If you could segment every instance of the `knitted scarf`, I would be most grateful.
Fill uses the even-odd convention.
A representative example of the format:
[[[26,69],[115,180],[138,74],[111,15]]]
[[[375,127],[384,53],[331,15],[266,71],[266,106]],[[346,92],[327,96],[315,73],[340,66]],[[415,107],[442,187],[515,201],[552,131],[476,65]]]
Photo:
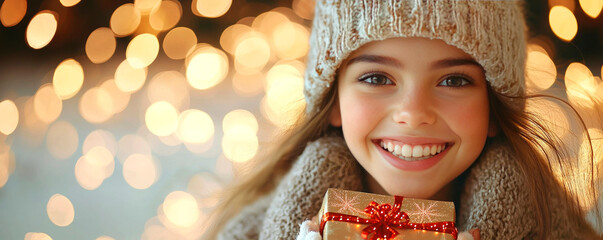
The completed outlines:
[[[305,220],[310,219],[318,213],[325,193],[328,188],[339,188],[358,191],[363,191],[363,171],[349,151],[343,139],[338,136],[327,136],[308,144],[289,172],[271,194],[263,197],[243,209],[237,216],[230,220],[218,235],[218,239],[230,240],[241,239],[295,239],[299,231],[300,224]],[[529,200],[529,196],[516,162],[517,160],[509,147],[499,142],[490,142],[484,152],[468,171],[458,208],[457,225],[460,232],[479,227],[481,239],[530,239],[536,228],[534,208]],[[552,213],[553,238],[558,239],[579,239],[576,235],[579,229],[570,223],[565,222],[561,211],[556,211]],[[562,206],[552,206],[552,209],[562,209]]]

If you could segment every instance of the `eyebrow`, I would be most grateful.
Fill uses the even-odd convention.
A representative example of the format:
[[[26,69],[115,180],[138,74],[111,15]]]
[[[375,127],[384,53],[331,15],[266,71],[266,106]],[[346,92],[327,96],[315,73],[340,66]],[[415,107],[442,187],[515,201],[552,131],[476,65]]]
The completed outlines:
[[[375,55],[359,55],[349,60],[346,65],[350,65],[354,63],[361,62],[373,63],[391,66],[394,67],[403,67],[403,64],[396,59],[391,57]],[[441,68],[445,68],[457,66],[468,65],[472,65],[483,69],[482,65],[473,59],[469,58],[445,58],[447,59],[442,59],[435,62],[431,64],[430,69]]]

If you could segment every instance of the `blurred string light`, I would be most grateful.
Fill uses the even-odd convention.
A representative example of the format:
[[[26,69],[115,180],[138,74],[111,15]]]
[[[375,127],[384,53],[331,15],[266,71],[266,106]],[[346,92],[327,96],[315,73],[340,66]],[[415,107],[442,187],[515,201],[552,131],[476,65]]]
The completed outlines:
[[[232,0],[193,0],[192,2],[191,9],[193,13],[198,16],[210,18],[216,18],[221,16],[225,14],[229,9],[232,3]]]
[[[117,157],[119,161],[123,164],[128,157],[134,154],[140,154],[146,156],[151,156],[152,154],[151,149],[147,141],[143,137],[133,134],[129,134],[120,138],[117,145],[118,145]]]
[[[79,0],[60,0],[60,2],[63,6],[67,7],[71,7],[79,3],[81,1]]]
[[[146,33],[135,36],[130,42],[127,47],[126,52],[126,56],[127,60],[133,68],[138,69],[144,68],[150,65],[156,58],[158,54],[159,50],[159,43],[156,37],[151,34]]]
[[[0,188],[1,188],[5,185],[8,180],[9,176],[14,172],[16,164],[14,152],[11,150],[11,146],[6,144],[4,144],[4,141],[2,135],[0,135]]]
[[[138,68],[132,65],[130,61],[124,60],[117,68],[114,77],[117,88],[121,91],[127,93],[133,93],[141,89],[146,81],[147,75],[147,68]]]
[[[87,121],[91,123],[101,123],[106,121],[113,116],[113,99],[110,93],[106,90],[102,88],[98,87],[93,87],[89,89],[81,96],[79,104],[79,111],[82,117]]]
[[[192,29],[185,27],[178,27],[169,31],[165,36],[163,40],[163,49],[166,55],[170,58],[175,60],[184,59],[191,51],[195,47],[197,43],[197,39],[196,35]]]
[[[27,42],[29,46],[35,49],[39,49],[44,47],[50,43],[56,33],[58,22],[56,13],[48,10],[44,10],[35,15],[31,20],[28,26],[27,25],[26,36]]]
[[[74,206],[68,198],[61,194],[53,194],[48,201],[46,209],[47,209],[47,213],[49,218],[51,222],[58,226],[63,227],[70,225],[73,221],[75,215]]]
[[[177,128],[179,112],[173,105],[165,101],[160,101],[154,103],[147,108],[145,115],[145,121],[146,125],[150,132],[158,136],[167,136],[175,132]]]
[[[134,4],[130,3],[126,3],[117,8],[113,13],[110,19],[110,27],[117,37],[123,37],[132,34],[139,27],[141,20],[141,15],[140,11],[136,8]]]
[[[543,49],[539,46],[532,44],[528,46],[528,53],[526,63],[526,87],[529,92],[538,92],[546,90],[550,88],[555,82],[557,75],[557,70],[553,61]]]
[[[97,238],[95,239],[97,240],[115,240],[114,238],[107,236],[101,236]]]
[[[163,101],[170,103],[175,109],[182,110],[188,108],[190,101],[190,96],[187,81],[183,74],[177,71],[163,71],[156,74],[149,82],[147,86],[147,95],[149,102],[153,103]]]
[[[591,71],[586,66],[581,63],[573,62],[567,68],[565,73],[565,77],[566,91],[567,92],[569,101],[575,106],[584,106],[588,108],[593,108],[595,103],[593,97],[596,93],[597,88],[599,87],[600,83],[593,75]]]
[[[579,0],[580,5],[582,9],[589,17],[593,18],[597,18],[599,15],[603,7],[603,0]]]
[[[159,7],[161,3],[161,0],[134,0],[134,4],[137,10],[138,9],[141,13],[146,14],[147,14],[151,12]]]
[[[186,77],[189,83],[193,88],[201,90],[209,89],[222,81],[228,73],[229,69],[229,63],[226,54],[222,51],[207,44],[199,44],[195,50],[186,58]]]
[[[106,27],[101,27],[91,32],[87,39],[85,47],[85,51],[87,56],[91,62],[99,64],[108,61],[113,55],[116,49],[116,42],[113,31]]]
[[[87,190],[94,190],[100,186],[106,178],[110,177],[113,173],[115,165],[113,154],[106,148],[102,146],[94,146],[78,159],[75,165],[75,176],[77,181],[81,187]]]
[[[149,18],[149,22],[151,27],[156,30],[161,31],[165,31],[173,28],[179,21],[182,15],[182,7],[179,1],[169,0],[160,1],[160,4],[156,10],[151,12]]]
[[[136,189],[147,189],[157,180],[158,176],[158,169],[154,161],[150,155],[145,155],[136,153],[131,155],[127,158],[123,164],[123,176],[127,183],[132,187]]]
[[[56,93],[53,88],[52,84],[47,83],[42,85],[38,90],[34,96],[33,106],[35,113],[39,120],[47,124],[54,122],[58,118],[62,111],[63,106],[62,101]]]
[[[52,239],[48,234],[40,232],[29,232],[25,234],[24,240],[52,240]]]
[[[70,58],[65,60],[58,65],[54,73],[53,78],[53,87],[57,95],[63,100],[68,99],[76,95],[82,86],[84,81],[84,74],[82,66],[75,60]]]
[[[91,149],[99,146],[103,147],[107,150],[114,156],[117,154],[117,143],[112,133],[108,131],[100,129],[98,129],[89,133],[86,137],[82,145],[82,151],[84,155],[88,153]]]
[[[573,13],[567,8],[563,6],[554,6],[550,9],[549,16],[549,20],[550,26],[554,34],[562,40],[569,42],[574,38],[577,33],[578,29],[577,21]]]
[[[0,104],[0,116],[3,116],[0,119],[0,133],[6,135],[10,135],[16,128],[19,122],[19,115],[18,108],[12,100],[3,100]]]
[[[6,27],[11,27],[17,25],[24,17],[26,13],[27,9],[27,0],[5,0],[0,7],[0,22]]]

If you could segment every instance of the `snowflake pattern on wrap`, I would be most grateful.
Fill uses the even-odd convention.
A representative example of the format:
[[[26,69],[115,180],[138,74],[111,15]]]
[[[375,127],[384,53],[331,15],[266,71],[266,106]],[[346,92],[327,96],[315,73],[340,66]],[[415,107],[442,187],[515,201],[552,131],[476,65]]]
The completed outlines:
[[[353,213],[358,214],[361,216],[366,216],[367,214],[363,211],[365,207],[362,207],[356,206],[360,203],[358,199],[358,195],[354,195],[354,196],[350,198],[346,191],[342,194],[336,191],[334,191],[334,196],[336,201],[334,202],[332,206],[337,208],[337,212],[341,213],[345,211],[348,211]]]
[[[415,210],[411,212],[407,212],[409,215],[411,222],[420,223],[432,222],[432,217],[439,217],[446,216],[442,214],[435,211],[434,207],[436,207],[436,203],[432,202],[431,201],[427,207],[426,207],[424,202],[419,205],[419,204],[415,202],[414,204],[415,206]]]

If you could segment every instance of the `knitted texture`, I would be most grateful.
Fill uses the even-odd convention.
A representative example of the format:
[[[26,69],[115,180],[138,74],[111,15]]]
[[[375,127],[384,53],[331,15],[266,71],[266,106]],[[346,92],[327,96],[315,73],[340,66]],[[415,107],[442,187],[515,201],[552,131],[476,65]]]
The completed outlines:
[[[340,188],[361,191],[362,187],[361,169],[347,148],[342,138],[338,137],[324,137],[314,142],[309,143],[296,162],[274,191],[274,196],[270,202],[264,199],[253,204],[227,224],[218,239],[260,239],[264,240],[279,239],[295,239],[298,234],[300,225],[304,220],[309,219],[318,214],[325,193],[328,188]],[[262,226],[250,232],[247,224],[255,227]]]
[[[362,184],[363,174],[341,137],[327,137],[308,144],[305,150],[275,190],[269,195],[244,208],[244,210],[227,224],[219,235],[219,239],[295,239],[300,231],[300,226],[304,220],[310,219],[318,213],[327,189],[331,187],[359,191],[363,191]],[[461,194],[461,205],[457,206],[458,211],[457,224],[460,232],[479,227],[481,240],[498,239],[531,239],[536,228],[532,203],[528,200],[528,193],[517,166],[515,158],[508,146],[493,141],[487,147],[484,153],[469,170],[464,190]],[[555,210],[552,215],[552,239],[581,239],[575,236],[581,229],[573,223],[566,221],[567,216],[559,202],[554,200],[559,196],[552,196],[551,209]]]
[[[484,68],[486,78],[496,92],[512,96],[522,96],[524,92],[524,72],[526,53],[526,27],[520,2],[516,0],[353,0],[317,0],[311,36],[305,76],[305,93],[308,113],[316,113],[318,104],[325,96],[335,79],[336,72],[342,62],[352,52],[368,42],[397,37],[422,37],[441,40],[464,51],[473,57]]]

